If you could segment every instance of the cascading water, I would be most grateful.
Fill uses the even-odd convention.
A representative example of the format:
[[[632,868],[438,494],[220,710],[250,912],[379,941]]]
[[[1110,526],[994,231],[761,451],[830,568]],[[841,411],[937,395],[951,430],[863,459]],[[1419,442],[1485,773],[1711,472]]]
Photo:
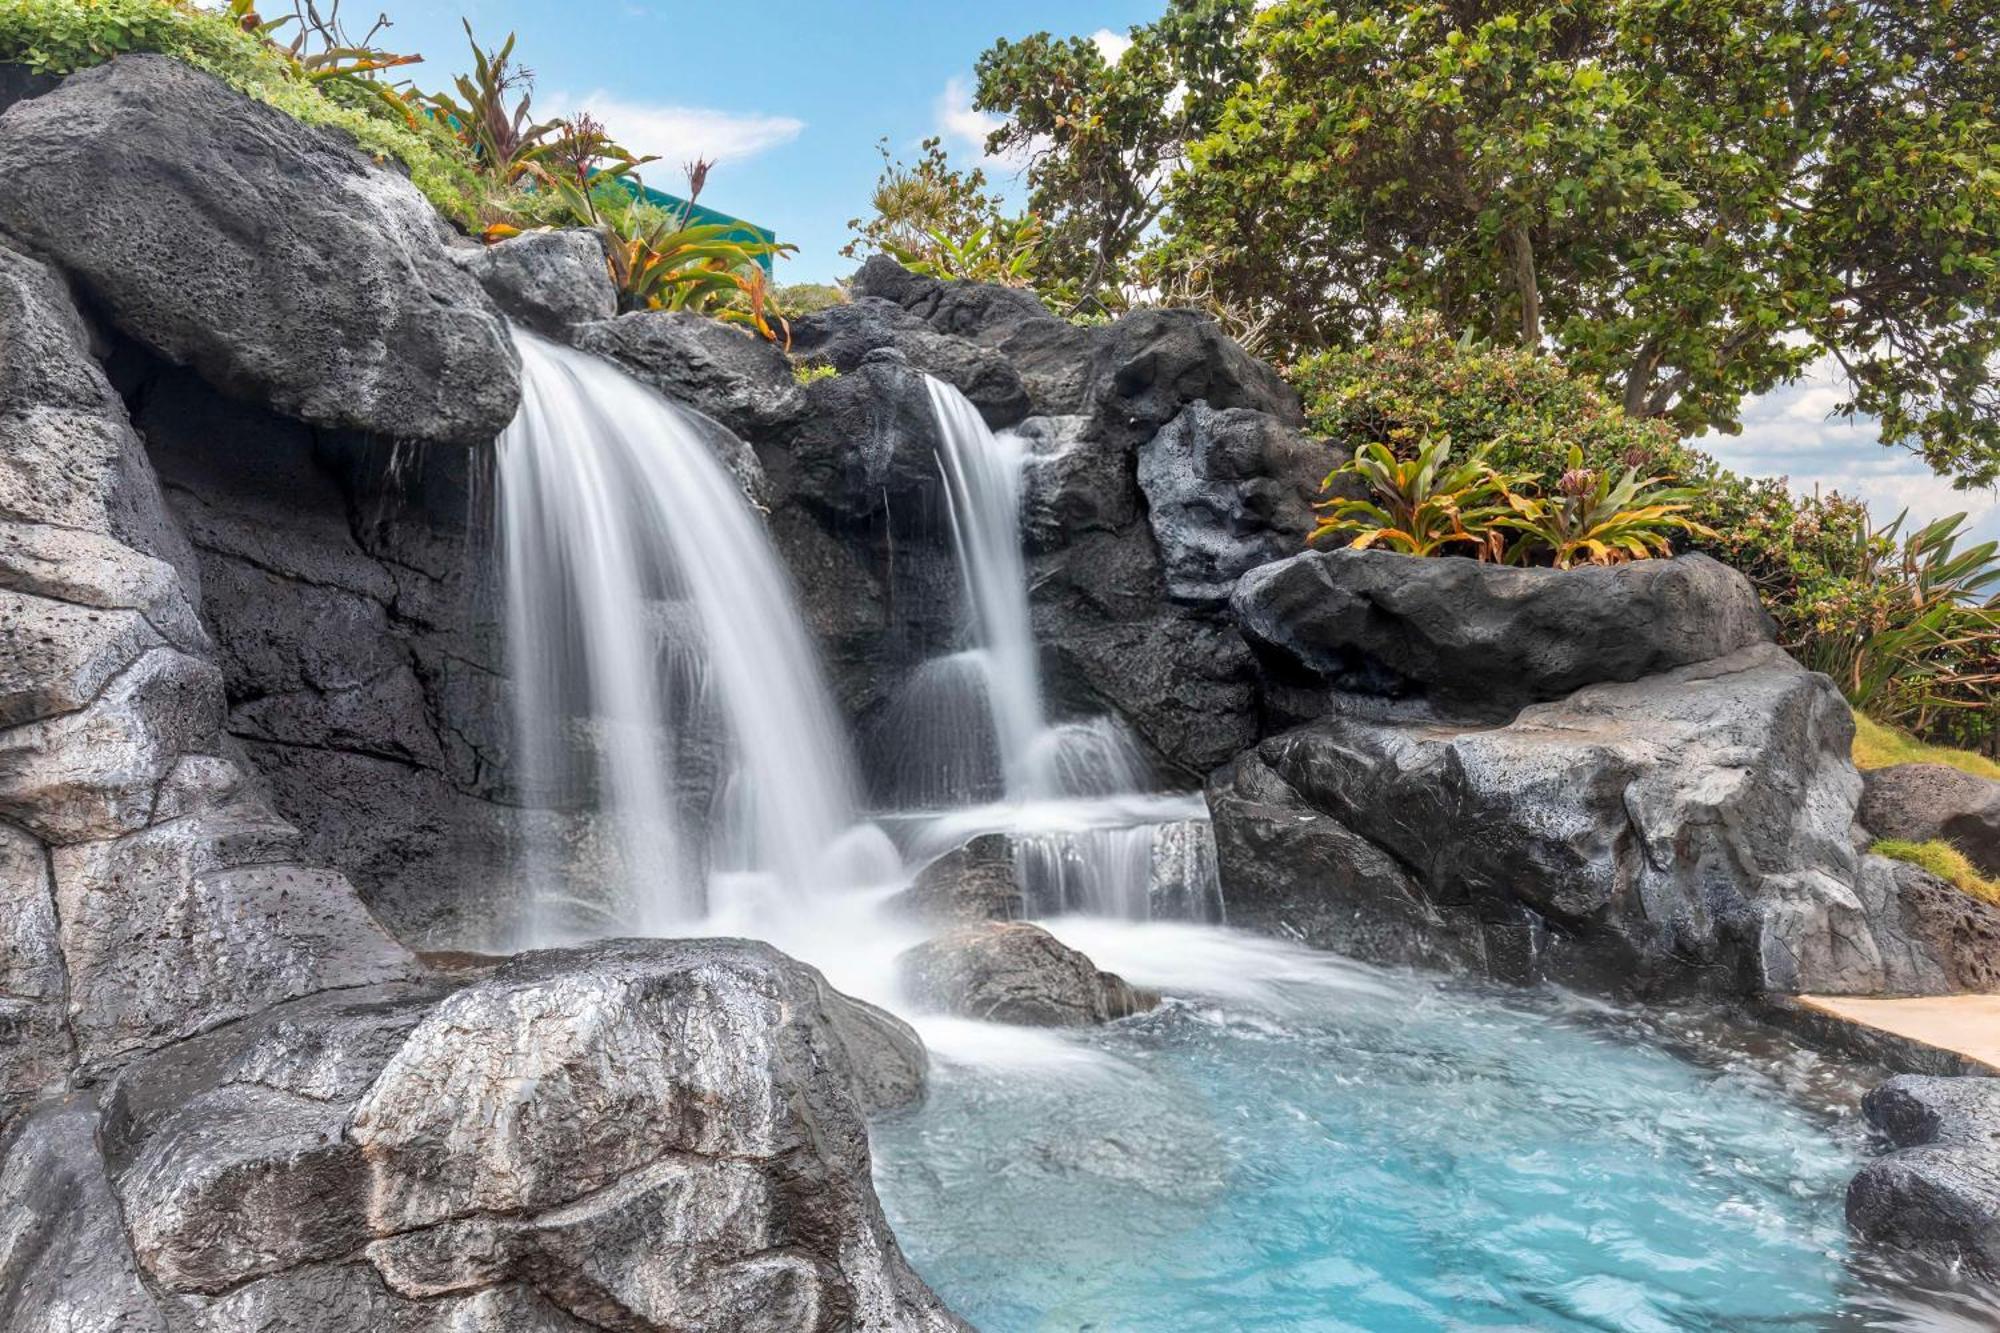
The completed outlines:
[[[858,786],[851,758],[788,579],[757,517],[689,413],[602,361],[519,332],[524,405],[498,445],[500,535],[507,595],[507,634],[522,785],[538,805],[601,810],[615,845],[615,870],[585,869],[546,832],[528,839],[529,908],[521,942],[540,944],[611,932],[680,933],[719,907],[715,891],[730,886],[795,895],[882,872],[855,831]],[[608,881],[603,901],[588,900],[564,886]]]
[[[977,832],[1007,831],[1014,839],[1022,888],[1033,913],[1081,912],[1130,918],[1220,919],[1221,905],[1212,840],[1201,798],[1148,795],[1147,763],[1121,722],[1107,717],[1051,725],[1045,712],[1020,531],[1025,447],[1017,436],[996,436],[967,397],[948,383],[926,378],[939,433],[938,458],[974,646],[919,676],[924,688],[963,681],[963,674],[934,669],[969,659],[978,665],[1005,802],[943,814],[916,841],[919,854],[934,854]],[[968,743],[957,734],[918,747],[932,755]],[[935,761],[939,769],[963,770],[979,755]]]

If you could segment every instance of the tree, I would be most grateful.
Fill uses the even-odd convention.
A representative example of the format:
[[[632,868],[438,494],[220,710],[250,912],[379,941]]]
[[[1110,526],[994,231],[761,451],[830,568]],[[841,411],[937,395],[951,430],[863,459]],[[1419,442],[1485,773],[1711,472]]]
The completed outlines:
[[[1580,0],[1551,4],[1434,0],[1391,7],[1372,0],[1277,0],[1244,31],[1244,55],[1257,73],[1234,89],[1168,191],[1166,258],[1201,264],[1221,294],[1259,308],[1281,352],[1347,345],[1398,312],[1436,311],[1453,330],[1559,351],[1571,367],[1599,380],[1631,416],[1666,418],[1682,430],[1734,429],[1740,404],[1830,355],[1851,387],[1842,411],[1879,417],[1885,441],[1914,447],[1940,472],[1983,485],[2000,476],[2000,255],[1999,7],[1965,0]]]
[[[1114,62],[1088,37],[1055,38],[1045,31],[1015,42],[1000,40],[979,58],[974,106],[1008,118],[987,140],[988,154],[1026,154],[1030,209],[1044,224],[1042,271],[1044,292],[1079,309],[1102,305],[1108,290],[1134,280],[1133,258],[1164,208],[1167,181],[1183,160],[1187,144],[1214,125],[1228,94],[1250,69],[1242,36],[1254,9],[1253,0],[1173,0],[1161,21],[1131,30],[1131,45]]]
[[[939,138],[924,139],[915,165],[905,164],[891,155],[886,139],[877,145],[884,165],[871,194],[872,217],[851,219],[848,226],[854,237],[840,251],[845,257],[858,258],[877,252],[894,254],[922,252],[939,244],[939,238],[960,241],[1002,217],[1002,200],[989,190],[983,169],[960,170],[952,166]]]

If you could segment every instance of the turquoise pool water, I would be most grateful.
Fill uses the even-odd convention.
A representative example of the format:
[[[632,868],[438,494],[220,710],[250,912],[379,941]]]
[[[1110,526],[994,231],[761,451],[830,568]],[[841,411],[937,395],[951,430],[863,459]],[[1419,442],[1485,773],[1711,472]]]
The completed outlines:
[[[1137,1330],[1744,1330],[1962,1326],[1901,1319],[1893,1302],[1850,1271],[1841,1207],[1846,1184],[1864,1152],[1849,1074],[1775,1038],[1720,1037],[1693,1016],[1642,1017],[1550,992],[1521,992],[1373,971],[1218,931],[1057,924],[1105,965],[1177,992],[1155,1014],[1080,1036],[997,1037],[943,1024],[927,1032],[939,1056],[927,1105],[875,1128],[878,1187],[912,1261],[944,1298],[987,1333]]]

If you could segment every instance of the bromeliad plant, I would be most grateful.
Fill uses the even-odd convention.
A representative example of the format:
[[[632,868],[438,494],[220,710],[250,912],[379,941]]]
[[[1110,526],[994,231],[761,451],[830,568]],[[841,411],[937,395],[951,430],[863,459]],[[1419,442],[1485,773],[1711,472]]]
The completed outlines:
[[[775,300],[760,259],[793,252],[796,246],[745,237],[737,224],[693,222],[693,210],[711,164],[699,161],[688,166],[689,199],[683,208],[662,211],[647,204],[631,169],[644,160],[627,157],[598,167],[583,162],[574,172],[555,172],[537,164],[534,179],[555,192],[575,223],[598,228],[606,242],[611,274],[626,309],[687,311],[745,327],[767,339],[790,346],[790,328]]]
[[[1441,437],[1418,447],[1413,458],[1399,459],[1382,444],[1363,445],[1350,462],[1326,476],[1322,492],[1332,492],[1349,475],[1365,484],[1374,498],[1353,498],[1333,495],[1315,507],[1320,518],[1308,541],[1352,533],[1351,548],[1359,550],[1378,546],[1416,556],[1463,554],[1496,560],[1504,551],[1504,536],[1498,525],[1512,512],[1508,499],[1521,478],[1504,476],[1488,466],[1484,449],[1453,463],[1450,437]]]
[[[1510,491],[1505,498],[1512,512],[1495,523],[1519,535],[1505,553],[1509,563],[1526,563],[1545,555],[1556,568],[1569,569],[1580,560],[1602,565],[1673,555],[1671,536],[1676,533],[1713,539],[1717,534],[1688,516],[1697,497],[1694,491],[1667,487],[1665,477],[1642,477],[1629,465],[1615,481],[1609,470],[1586,467],[1581,448],[1571,445],[1566,469],[1556,483],[1554,495],[1544,497]]]
[[[427,95],[424,100],[433,111],[445,119],[472,156],[480,171],[504,183],[516,182],[553,149],[565,121],[534,122],[530,118],[533,72],[512,62],[516,36],[511,32],[497,52],[489,53],[480,47],[468,21],[461,19],[474,57],[474,73],[455,78],[459,98],[441,92]],[[514,92],[520,92],[519,100],[509,104]]]

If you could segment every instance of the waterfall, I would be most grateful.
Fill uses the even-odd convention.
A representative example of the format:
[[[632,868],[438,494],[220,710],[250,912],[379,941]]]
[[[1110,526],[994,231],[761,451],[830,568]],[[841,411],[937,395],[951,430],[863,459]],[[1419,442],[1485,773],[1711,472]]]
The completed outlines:
[[[589,834],[530,829],[525,858],[530,908],[521,943],[544,944],[604,933],[677,934],[715,910],[720,889],[794,896],[880,869],[862,839],[861,868],[853,866],[859,783],[791,583],[758,517],[690,414],[603,361],[517,331],[523,382],[522,410],[498,443],[499,520],[520,785],[534,806],[602,815],[612,867],[578,860]],[[572,882],[599,885],[597,898],[568,890]]]
[[[988,754],[976,729],[964,725],[964,709],[949,705],[965,678],[960,664],[976,663],[1005,798],[1000,804],[938,814],[915,842],[915,851],[937,854],[976,832],[1006,831],[1014,841],[1017,874],[1031,915],[1077,912],[1134,919],[1221,920],[1222,908],[1212,833],[1202,798],[1150,795],[1145,757],[1122,722],[1109,716],[1051,724],[1045,710],[1022,540],[1023,440],[991,431],[973,404],[957,388],[931,377],[925,378],[939,433],[938,459],[973,646],[921,669],[906,699],[905,716],[939,718],[952,728],[947,734],[915,738],[911,751],[957,786]]]

